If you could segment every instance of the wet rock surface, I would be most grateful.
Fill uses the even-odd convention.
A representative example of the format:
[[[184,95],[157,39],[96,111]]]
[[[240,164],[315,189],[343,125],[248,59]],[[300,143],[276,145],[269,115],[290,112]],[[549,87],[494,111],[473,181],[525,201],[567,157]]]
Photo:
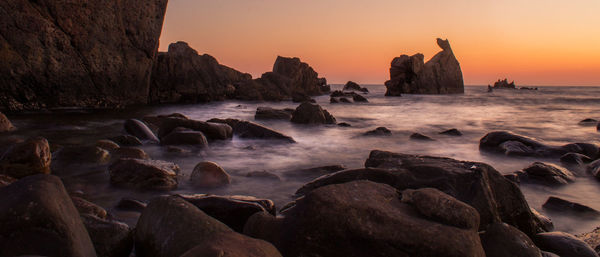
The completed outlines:
[[[231,183],[231,178],[229,174],[221,167],[217,164],[213,162],[204,161],[197,164],[194,168],[191,175],[190,180],[194,186],[211,188],[212,187],[219,187],[227,185]]]
[[[154,160],[148,160],[125,158],[127,159],[120,159],[109,167],[110,179],[111,184],[121,186],[149,190],[171,190],[177,188],[177,173],[179,172],[179,168],[176,164],[169,162]]]
[[[295,123],[306,124],[335,124],[336,120],[327,110],[323,109],[320,105],[306,102],[298,106],[293,113],[292,117],[291,122]]]
[[[14,145],[7,149],[5,153],[0,156],[0,173],[15,178],[20,178],[31,175],[43,173],[44,174],[49,174],[51,164],[52,156],[48,142],[44,137],[33,137],[21,143]]]
[[[39,175],[29,176],[0,189],[0,242],[0,256],[34,255],[49,256],[97,256],[94,247],[77,211],[59,178],[53,175]]]

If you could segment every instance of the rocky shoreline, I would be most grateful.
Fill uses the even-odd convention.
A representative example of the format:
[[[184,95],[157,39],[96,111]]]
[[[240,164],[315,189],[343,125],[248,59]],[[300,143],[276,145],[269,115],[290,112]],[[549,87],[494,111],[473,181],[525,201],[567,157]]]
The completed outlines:
[[[326,174],[298,188],[294,201],[278,209],[271,200],[247,196],[169,194],[184,178],[197,188],[227,187],[231,180],[226,170],[212,162],[198,162],[189,178],[182,177],[179,166],[174,163],[151,159],[141,149],[127,145],[156,144],[167,151],[192,151],[205,148],[220,140],[230,140],[234,134],[242,137],[295,143],[292,137],[251,121],[228,119],[214,119],[204,122],[175,113],[170,115],[141,117],[124,121],[124,135],[118,140],[101,139],[92,147],[50,149],[51,142],[39,137],[3,146],[0,161],[0,223],[4,229],[0,233],[0,256],[31,254],[46,256],[129,256],[133,252],[137,256],[254,256],[552,256],[598,256],[600,238],[595,231],[578,237],[566,233],[553,231],[552,221],[530,208],[519,187],[519,183],[537,183],[552,187],[566,186],[580,176],[597,176],[600,151],[597,145],[577,143],[560,146],[547,145],[534,139],[502,131],[488,133],[480,141],[481,151],[513,157],[536,156],[546,159],[559,159],[570,170],[538,161],[514,174],[502,175],[489,164],[438,157],[406,154],[372,150],[362,169],[320,168]],[[65,166],[83,163],[110,163],[107,168],[112,186],[129,190],[162,190],[168,195],[154,198],[147,203],[123,198],[115,208],[141,213],[135,225],[131,227],[113,217],[109,211],[85,199],[85,194],[66,190],[59,176],[49,175]],[[543,207],[546,211],[558,211],[570,215],[592,218],[600,216],[600,212],[583,205],[551,196]],[[310,124],[328,124],[327,111],[317,104],[304,102],[285,119]],[[2,119],[4,131],[15,130],[8,119]],[[274,174],[253,172],[249,176],[278,178]],[[459,136],[460,131],[453,129],[444,132]],[[364,135],[379,136],[388,134],[372,132]],[[25,248],[21,242],[29,242]]]

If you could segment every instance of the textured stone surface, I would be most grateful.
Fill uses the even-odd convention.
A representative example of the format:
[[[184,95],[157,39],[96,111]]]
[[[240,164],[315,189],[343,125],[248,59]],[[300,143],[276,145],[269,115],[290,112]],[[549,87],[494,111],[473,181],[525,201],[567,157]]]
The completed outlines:
[[[444,40],[437,38],[437,44],[443,50],[435,55],[432,59],[425,63],[423,54],[416,54],[412,56],[403,55],[392,60],[390,71],[390,80],[385,83],[387,89],[386,96],[399,96],[404,93],[415,94],[447,94],[464,93],[464,85],[462,73],[460,66],[449,44],[448,40]]]
[[[308,102],[304,102],[296,108],[297,109],[293,112],[291,122],[295,123],[308,124],[335,124],[336,120],[327,110],[323,109],[320,105]]]
[[[167,0],[84,1],[80,0],[68,1],[48,1],[7,0],[0,2],[0,60],[0,104],[0,108],[12,110],[34,110],[47,108],[71,106],[80,107],[117,107],[132,104],[146,103],[153,61],[156,54],[166,8]]]
[[[250,74],[243,73],[218,63],[216,59],[208,54],[200,55],[185,42],[177,42],[169,45],[168,52],[164,52],[158,53],[157,59],[153,69],[151,86],[149,99],[151,103],[165,103],[188,102],[192,103],[213,101],[218,100],[224,100],[233,95],[235,89],[234,84],[251,80],[252,78]]]

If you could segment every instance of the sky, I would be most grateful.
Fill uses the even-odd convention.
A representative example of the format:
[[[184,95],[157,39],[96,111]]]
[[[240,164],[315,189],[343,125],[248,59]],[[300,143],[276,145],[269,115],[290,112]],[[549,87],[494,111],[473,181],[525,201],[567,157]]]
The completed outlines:
[[[330,83],[340,84],[350,80],[364,84],[382,84],[388,79],[391,59],[404,54],[424,53],[426,61],[441,49],[435,44],[438,37],[449,39],[455,55],[460,63],[466,85],[486,85],[505,77],[521,85],[600,85],[600,0],[427,0],[414,1],[390,0],[217,0],[208,1],[188,0],[170,0],[160,41],[160,51],[166,51],[170,43],[183,40],[200,53],[210,54],[223,64],[258,77],[263,73],[271,70],[277,56],[298,57],[309,64]]]

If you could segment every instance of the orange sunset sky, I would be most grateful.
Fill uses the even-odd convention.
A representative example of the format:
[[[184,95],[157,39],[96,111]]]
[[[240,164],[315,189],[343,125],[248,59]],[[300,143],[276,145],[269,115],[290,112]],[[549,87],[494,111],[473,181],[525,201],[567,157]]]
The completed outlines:
[[[439,49],[435,42],[436,37],[448,38],[461,65],[466,85],[487,85],[500,78],[508,77],[519,85],[600,85],[600,0],[456,0],[452,1],[430,0],[413,1],[389,0],[222,0],[207,1],[187,0],[170,0],[160,43],[160,51],[166,51],[168,44],[177,41],[186,41],[200,53],[207,53],[217,58],[221,63],[257,77],[270,70],[277,55],[299,57],[332,83],[344,83],[349,80],[367,84],[381,84],[388,79],[390,61],[396,56],[421,52],[429,60]]]

